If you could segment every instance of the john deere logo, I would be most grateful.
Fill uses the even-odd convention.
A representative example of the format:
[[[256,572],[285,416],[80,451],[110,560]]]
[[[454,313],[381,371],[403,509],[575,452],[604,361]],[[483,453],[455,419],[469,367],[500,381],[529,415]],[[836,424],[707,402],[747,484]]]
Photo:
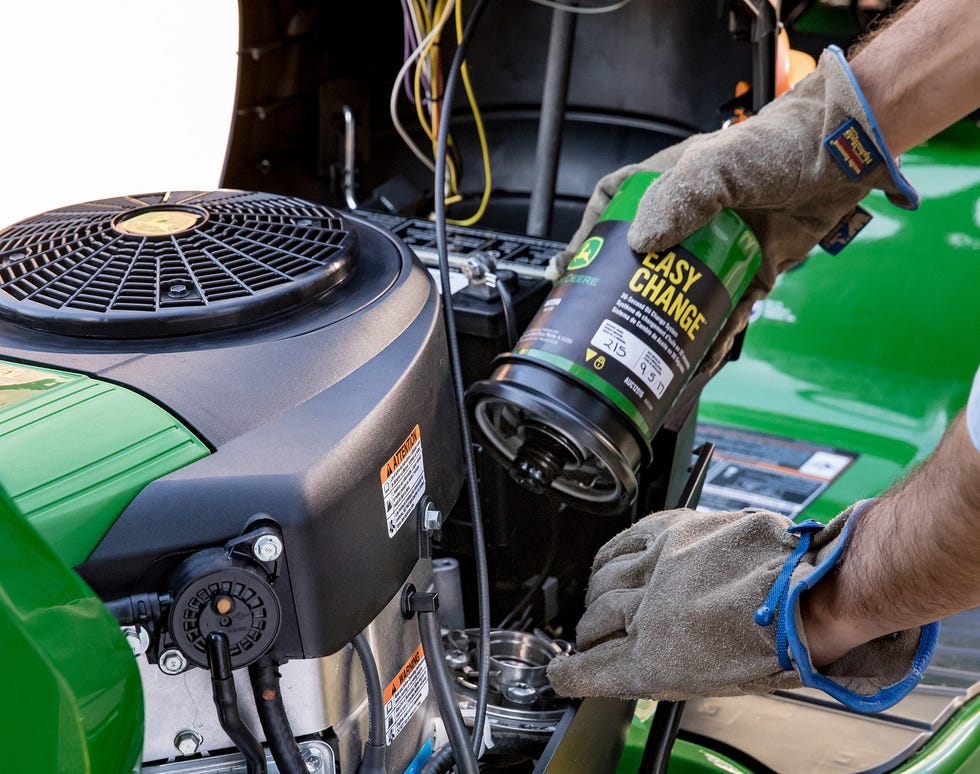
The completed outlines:
[[[604,242],[604,238],[597,236],[593,236],[586,240],[581,246],[572,259],[567,267],[570,272],[576,270],[586,267],[591,264],[598,254]]]

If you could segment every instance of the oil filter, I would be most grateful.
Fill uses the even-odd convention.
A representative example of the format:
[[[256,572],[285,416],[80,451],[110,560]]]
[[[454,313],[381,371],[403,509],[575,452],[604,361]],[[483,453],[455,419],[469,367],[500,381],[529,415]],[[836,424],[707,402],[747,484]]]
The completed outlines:
[[[710,347],[758,267],[761,255],[757,240],[741,218],[725,209],[677,246],[643,255],[628,248],[627,233],[641,198],[656,173],[636,173],[625,180],[512,351],[497,357],[491,377],[470,387],[468,399],[477,424],[493,452],[518,483],[537,493],[551,488],[576,507],[599,513],[617,512],[628,506],[636,494],[636,472],[651,461],[651,442],[682,389]]]

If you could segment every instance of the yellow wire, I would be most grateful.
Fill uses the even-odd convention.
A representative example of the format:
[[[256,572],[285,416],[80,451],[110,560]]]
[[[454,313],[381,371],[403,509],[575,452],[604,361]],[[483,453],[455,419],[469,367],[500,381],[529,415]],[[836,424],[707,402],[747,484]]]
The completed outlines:
[[[438,32],[425,48],[421,51],[415,71],[414,84],[414,91],[416,112],[422,129],[431,142],[434,156],[436,151],[437,139],[435,122],[426,119],[423,107],[421,84],[421,78],[425,62],[428,61],[430,81],[435,82],[435,75],[438,71],[438,45],[441,38],[441,31],[448,20],[448,16],[444,15],[448,4],[446,0],[439,0],[434,9],[434,17],[439,20],[437,24]],[[455,164],[451,158],[447,158],[447,164],[450,195],[458,195],[458,176]],[[434,117],[435,105],[430,101]]]
[[[453,219],[446,220],[455,225],[468,226],[473,225],[481,219],[485,213],[489,200],[492,184],[490,161],[487,140],[482,120],[473,91],[465,60],[461,64],[461,73],[468,101],[472,111],[477,132],[483,161],[485,184],[480,204],[476,212],[468,218],[459,220]],[[462,23],[462,15],[460,5],[461,0],[457,0],[455,19],[457,46],[461,43],[463,34]]]

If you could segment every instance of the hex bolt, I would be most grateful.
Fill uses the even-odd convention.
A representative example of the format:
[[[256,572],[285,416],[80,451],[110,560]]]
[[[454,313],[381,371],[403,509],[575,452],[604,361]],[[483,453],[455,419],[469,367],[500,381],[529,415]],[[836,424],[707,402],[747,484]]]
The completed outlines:
[[[149,644],[149,634],[145,628],[138,626],[127,626],[122,628],[123,633],[132,651],[134,656],[139,656],[147,651]]]
[[[185,283],[178,282],[171,285],[168,290],[167,294],[169,297],[178,299],[186,297],[191,292]]]
[[[168,649],[159,657],[159,668],[164,674],[171,675],[176,675],[184,671],[187,666],[187,661],[183,654],[177,649]]]
[[[443,522],[443,513],[435,507],[430,501],[425,506],[423,517],[423,526],[428,531],[435,531],[440,529]]]
[[[302,752],[303,760],[308,771],[314,774],[324,769],[324,760],[320,751],[315,748],[308,748]]]
[[[181,755],[188,756],[196,754],[200,749],[203,742],[203,737],[194,731],[189,729],[184,729],[177,733],[174,739],[174,745]]]
[[[277,560],[281,555],[283,551],[283,545],[282,541],[278,536],[269,534],[259,537],[253,545],[252,550],[253,554],[259,561],[268,562]]]

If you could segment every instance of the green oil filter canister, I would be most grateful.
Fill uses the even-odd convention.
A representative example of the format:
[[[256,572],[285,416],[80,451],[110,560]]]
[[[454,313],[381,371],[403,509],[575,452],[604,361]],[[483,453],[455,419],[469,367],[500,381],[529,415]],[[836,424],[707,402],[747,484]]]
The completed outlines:
[[[651,442],[682,389],[716,337],[758,267],[761,255],[757,240],[741,218],[725,209],[677,246],[645,255],[630,250],[626,235],[641,198],[656,173],[638,173],[627,178],[512,351],[497,358],[490,378],[473,385],[467,394],[476,422],[495,455],[519,483],[538,493],[551,487],[576,507],[598,513],[622,511],[636,495],[636,472],[651,461]]]

